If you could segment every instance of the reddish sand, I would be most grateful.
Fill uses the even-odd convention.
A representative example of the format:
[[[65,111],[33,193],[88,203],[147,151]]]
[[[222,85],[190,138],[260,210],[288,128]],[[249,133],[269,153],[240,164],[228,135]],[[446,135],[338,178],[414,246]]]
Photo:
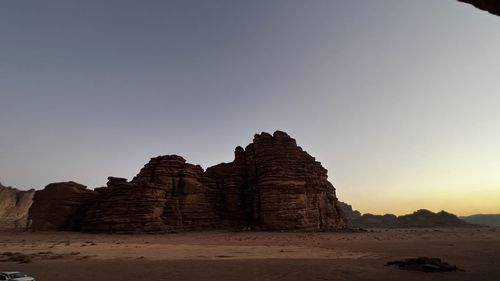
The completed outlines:
[[[0,233],[0,253],[17,252],[32,256],[32,263],[0,262],[0,271],[22,271],[36,277],[37,281],[76,281],[115,280],[119,281],[202,280],[206,281],[285,280],[450,280],[492,281],[500,280],[500,229],[481,228],[477,229],[417,229],[383,230],[361,233],[293,233],[271,232],[200,232],[158,235],[104,235],[63,232],[55,233],[40,232],[34,233]],[[418,256],[438,257],[463,269],[461,272],[439,273],[427,273],[406,271],[383,265],[388,261],[401,258]]]

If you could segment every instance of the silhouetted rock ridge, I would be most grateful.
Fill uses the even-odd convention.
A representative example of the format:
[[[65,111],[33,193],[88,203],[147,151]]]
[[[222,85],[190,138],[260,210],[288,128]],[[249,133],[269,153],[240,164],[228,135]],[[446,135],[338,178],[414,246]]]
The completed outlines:
[[[352,206],[341,201],[339,205],[341,207],[346,215],[346,218],[348,222],[348,226],[352,228],[404,228],[427,227],[473,227],[478,225],[471,224],[457,217],[456,215],[443,211],[436,213],[423,209],[418,210],[410,214],[398,216],[392,214],[376,215],[368,213],[361,215],[359,211],[353,210]]]
[[[496,15],[500,16],[500,1],[496,0],[458,0],[458,1],[471,4],[476,7],[482,10],[484,10]]]

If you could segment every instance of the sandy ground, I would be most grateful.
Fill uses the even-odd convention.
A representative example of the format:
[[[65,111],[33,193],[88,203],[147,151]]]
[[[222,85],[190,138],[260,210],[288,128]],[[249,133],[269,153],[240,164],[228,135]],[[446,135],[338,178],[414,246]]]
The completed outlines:
[[[117,235],[87,234],[66,232],[50,233],[45,232],[23,233],[0,232],[0,257],[5,258],[15,252],[30,256],[31,262],[23,263],[8,261],[0,262],[0,271],[22,271],[36,277],[37,281],[77,281],[98,280],[125,281],[202,280],[206,281],[287,280],[438,280],[500,281],[500,229],[482,228],[478,229],[421,229],[377,230],[360,233],[293,233],[271,232],[199,232],[159,235]],[[428,273],[407,271],[383,265],[390,260],[419,256],[438,257],[465,270],[448,273]]]

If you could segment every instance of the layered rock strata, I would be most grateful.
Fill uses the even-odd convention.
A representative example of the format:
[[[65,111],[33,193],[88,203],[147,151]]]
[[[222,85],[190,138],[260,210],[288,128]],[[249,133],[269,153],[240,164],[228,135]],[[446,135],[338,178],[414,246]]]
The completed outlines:
[[[424,209],[418,210],[410,214],[398,216],[392,214],[376,215],[367,213],[362,215],[359,211],[353,209],[351,205],[342,202],[338,205],[341,207],[346,215],[349,228],[414,228],[423,227],[421,228],[430,227],[475,227],[479,225],[466,222],[455,215],[444,211],[436,213]]]
[[[83,230],[121,232],[162,232],[214,228],[217,223],[217,217],[215,213],[215,182],[204,176],[202,167],[187,163],[182,157],[174,155],[153,158],[144,167],[136,177],[130,182],[125,179],[110,177],[106,187],[96,189],[98,196],[89,211],[83,224]]]
[[[206,172],[198,165],[189,164],[181,156],[169,155],[152,158],[130,182],[122,178],[109,177],[107,186],[90,191],[75,183],[63,183],[50,185],[35,194],[35,202],[30,211],[33,229],[85,230],[98,232],[151,233],[205,229],[236,228],[249,228],[267,230],[287,230],[320,231],[343,229],[347,226],[343,214],[338,206],[334,186],[327,180],[327,170],[314,158],[297,146],[296,141],[284,132],[277,131],[272,135],[265,133],[255,135],[254,141],[244,149],[240,147],[236,148],[234,162],[224,163],[208,168]]]
[[[337,200],[334,187],[327,179],[327,170],[322,167],[320,162],[299,147],[294,139],[284,132],[276,131],[273,135],[265,133],[255,135],[253,142],[244,149],[240,147],[236,148],[234,162],[221,164],[207,169],[206,174],[217,182],[218,193],[221,201],[218,211],[232,225],[239,224],[243,226],[266,230],[297,230],[316,231],[341,229],[346,227],[343,213],[337,205]]]
[[[48,185],[42,190],[36,191],[33,199],[33,203],[29,211],[29,221],[33,230],[80,230],[82,221],[91,203],[96,196],[96,192],[88,189],[83,185],[71,181],[67,182],[53,183]]]

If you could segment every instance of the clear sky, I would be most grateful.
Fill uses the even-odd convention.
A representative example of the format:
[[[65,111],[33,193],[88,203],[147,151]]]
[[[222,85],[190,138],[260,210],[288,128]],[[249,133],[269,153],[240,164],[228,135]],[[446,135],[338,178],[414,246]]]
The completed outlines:
[[[500,18],[453,0],[303,1],[282,0],[242,1],[228,0],[172,1],[84,0],[39,1],[8,0],[0,2],[0,182],[20,188],[41,188],[50,182],[72,180],[94,187],[104,185],[108,175],[132,178],[151,157],[166,154],[178,154],[204,167],[232,160],[235,146],[248,144],[257,132],[283,130],[297,139],[298,143],[325,166],[341,200],[351,203],[362,212],[403,214],[423,207],[436,211],[443,209],[459,214],[500,213]]]

